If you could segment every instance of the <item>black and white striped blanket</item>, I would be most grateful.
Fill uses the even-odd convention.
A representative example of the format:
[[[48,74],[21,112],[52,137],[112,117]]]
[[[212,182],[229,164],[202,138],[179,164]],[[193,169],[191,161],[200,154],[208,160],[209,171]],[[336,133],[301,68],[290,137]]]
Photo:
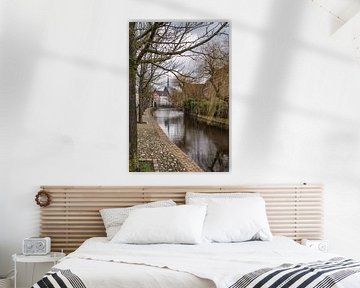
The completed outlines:
[[[74,274],[68,269],[64,270],[58,269],[53,268],[52,270],[47,273],[44,277],[31,287],[34,288],[86,288],[86,287],[82,281],[78,276]]]
[[[360,272],[360,262],[351,259],[339,258],[334,258],[327,261],[319,261],[310,263],[296,264],[284,264],[275,268],[264,268],[250,273],[243,276],[228,288],[327,288],[336,287],[337,283],[349,276]],[[32,286],[32,288],[86,288],[82,280],[68,269],[64,270],[54,268],[45,275],[42,279]]]
[[[339,282],[349,276],[360,272],[360,262],[351,259],[339,258],[334,258],[327,261],[320,261],[302,264],[284,264],[276,268],[268,268],[257,270],[243,276],[228,288],[311,288],[330,288],[335,286]]]

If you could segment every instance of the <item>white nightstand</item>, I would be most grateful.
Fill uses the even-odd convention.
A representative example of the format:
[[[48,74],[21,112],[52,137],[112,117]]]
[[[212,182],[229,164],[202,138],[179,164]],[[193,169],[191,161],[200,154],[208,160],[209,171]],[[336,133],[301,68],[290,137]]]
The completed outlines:
[[[15,277],[14,278],[14,288],[18,287],[17,286],[17,280],[16,282],[17,274],[17,263],[32,263],[35,265],[36,263],[40,263],[51,262],[55,265],[59,260],[65,256],[65,253],[55,252],[50,252],[49,254],[36,256],[29,256],[21,254],[16,254],[12,255],[12,258],[14,262]],[[31,285],[33,285],[34,267],[34,265],[32,269]]]
[[[327,252],[328,250],[328,242],[325,240],[317,240],[303,239],[301,242],[301,244],[312,249],[317,250],[323,252]]]

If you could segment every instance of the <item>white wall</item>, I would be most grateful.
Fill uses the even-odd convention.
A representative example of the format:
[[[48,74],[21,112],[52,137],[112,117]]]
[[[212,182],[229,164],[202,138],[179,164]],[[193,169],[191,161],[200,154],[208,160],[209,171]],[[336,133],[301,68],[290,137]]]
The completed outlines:
[[[360,174],[360,66],[358,61],[336,48],[330,38],[331,15],[322,12],[309,1],[267,0],[244,0],[202,1],[137,0],[119,1],[9,0],[0,2],[0,55],[1,137],[0,264],[0,274],[11,268],[10,254],[19,251],[23,237],[38,235],[39,208],[34,204],[34,196],[41,184],[88,185],[217,184],[260,184],[314,182],[325,184],[325,230],[331,251],[359,258],[360,226]],[[232,70],[231,173],[207,174],[166,173],[162,174],[129,174],[127,158],[128,138],[127,26],[129,19],[230,19],[232,23]]]

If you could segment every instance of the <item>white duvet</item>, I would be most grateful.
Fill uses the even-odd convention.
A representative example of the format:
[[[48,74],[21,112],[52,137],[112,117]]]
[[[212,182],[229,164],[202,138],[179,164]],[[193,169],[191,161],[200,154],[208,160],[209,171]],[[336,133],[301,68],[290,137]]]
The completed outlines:
[[[148,245],[113,244],[109,242],[104,238],[92,238],[86,241],[77,250],[66,257],[54,267],[61,269],[69,269],[81,278],[87,288],[97,287],[146,288],[169,288],[192,287],[197,288],[210,287],[227,288],[243,275],[265,267],[275,267],[285,263],[305,263],[320,260],[326,260],[338,256],[312,250],[297,243],[285,237],[274,237],[273,241],[255,241],[239,243],[208,243],[197,245],[174,245],[170,244]],[[342,280],[334,287],[360,288],[360,272]]]

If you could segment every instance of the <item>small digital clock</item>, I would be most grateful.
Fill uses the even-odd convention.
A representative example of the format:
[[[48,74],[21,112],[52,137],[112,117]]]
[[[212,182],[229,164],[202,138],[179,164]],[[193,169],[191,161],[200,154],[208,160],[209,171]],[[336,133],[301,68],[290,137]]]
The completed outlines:
[[[49,237],[39,238],[41,237],[31,237],[23,240],[23,251],[22,251],[24,255],[45,255],[49,253],[50,252],[51,244],[51,238]]]

